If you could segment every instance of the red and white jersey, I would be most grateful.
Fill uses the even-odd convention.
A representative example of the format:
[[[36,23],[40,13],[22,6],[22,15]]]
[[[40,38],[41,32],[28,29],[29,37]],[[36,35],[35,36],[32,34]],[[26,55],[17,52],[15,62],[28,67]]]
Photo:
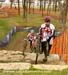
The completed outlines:
[[[32,42],[34,48],[35,47],[37,46],[37,36],[34,36],[34,38]]]
[[[49,28],[48,26],[47,28],[46,24],[42,24],[40,28],[41,38],[42,38],[41,41],[43,42],[44,41],[48,41],[46,40],[50,38],[49,37],[53,35],[55,28],[53,24],[50,24]]]
[[[34,34],[30,33],[27,35],[28,39],[32,41],[34,38]]]

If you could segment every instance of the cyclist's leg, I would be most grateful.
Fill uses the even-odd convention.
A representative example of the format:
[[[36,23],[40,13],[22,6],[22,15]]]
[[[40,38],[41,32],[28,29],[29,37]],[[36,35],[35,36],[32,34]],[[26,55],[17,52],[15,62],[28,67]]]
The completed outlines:
[[[43,47],[44,57],[43,61],[47,61],[47,47],[46,49],[47,45],[47,42],[45,42],[47,41],[43,42]]]
[[[40,53],[42,54],[44,49],[44,42],[41,42],[41,49]]]
[[[31,52],[33,52],[32,41],[30,39],[30,46]]]
[[[47,41],[48,46],[47,51],[48,57],[51,49],[52,44],[51,46],[50,43],[51,38],[50,37]]]

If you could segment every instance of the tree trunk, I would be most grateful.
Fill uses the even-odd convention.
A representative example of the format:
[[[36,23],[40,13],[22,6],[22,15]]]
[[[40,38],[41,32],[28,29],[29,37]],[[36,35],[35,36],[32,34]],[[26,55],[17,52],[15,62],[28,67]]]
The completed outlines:
[[[55,13],[57,10],[57,0],[55,0]]]
[[[44,9],[45,11],[46,4],[46,0],[44,0]]]
[[[49,0],[49,2],[47,10],[47,15],[50,15],[51,7],[51,0]]]
[[[15,0],[10,0],[11,4],[10,3],[10,8],[12,8],[13,2]]]
[[[34,12],[34,7],[35,9],[34,5],[34,1],[33,4],[33,14]]]
[[[64,31],[66,27],[66,20],[68,8],[68,4],[67,1],[63,3],[63,5],[60,4],[60,9],[61,21],[63,28]]]
[[[40,12],[42,9],[42,0],[40,0]]]
[[[29,0],[29,13],[30,15],[31,5],[31,0]]]
[[[43,4],[42,6],[42,17],[43,15]]]
[[[54,12],[55,5],[55,1],[53,0],[53,10]]]
[[[60,12],[61,18],[61,22],[63,30],[63,33],[66,29],[66,21],[68,8],[68,0],[64,0],[66,1],[62,4],[61,5],[60,0],[58,0],[59,2]],[[64,40],[63,47],[63,54],[66,54],[66,34],[64,32],[64,38],[63,42]],[[63,56],[63,58],[64,58],[64,57]]]
[[[13,1],[12,3],[11,1],[10,8],[12,8]]]
[[[18,0],[18,15],[20,15],[20,0]]]
[[[26,18],[27,16],[27,4],[26,0],[24,0],[23,5],[23,18]]]

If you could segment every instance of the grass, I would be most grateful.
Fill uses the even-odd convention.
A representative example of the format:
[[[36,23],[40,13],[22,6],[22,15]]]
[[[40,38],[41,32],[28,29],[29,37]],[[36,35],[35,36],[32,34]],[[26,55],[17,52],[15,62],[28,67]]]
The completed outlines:
[[[0,39],[2,39],[8,32],[11,28],[8,24],[8,22],[4,19],[0,19]]]
[[[16,25],[21,26],[40,26],[38,25],[42,24],[42,19],[41,21],[42,17],[39,15],[37,15],[33,14],[35,15],[31,14],[27,16],[29,17],[27,19],[23,19],[23,17],[19,16],[8,18],[0,19],[0,33],[1,37],[0,35],[0,40],[3,39],[4,36],[9,32],[12,27]]]
[[[0,75],[68,75],[68,69],[64,69],[66,70],[58,71],[54,71],[56,70],[51,71],[43,70],[32,70],[34,71],[30,70],[23,70],[21,71],[17,70],[15,71],[11,70],[13,71],[8,71],[0,70]]]
[[[11,20],[12,18],[14,22],[19,25],[26,26],[40,26],[38,25],[42,24],[42,19],[41,15],[31,14],[30,15],[26,15],[28,16],[27,19],[23,19],[23,17],[19,16],[11,18]]]
[[[25,19],[21,16],[19,16],[8,18],[0,19],[0,34],[1,32],[0,40],[4,38],[4,37],[9,31],[12,27],[16,25],[19,26],[27,26],[34,27],[32,26],[39,27],[40,27],[43,22],[44,24],[44,22],[43,18],[45,18],[38,14],[27,14],[27,19]],[[22,41],[24,37],[25,39],[27,35],[26,31],[25,33],[21,32],[17,33],[13,36],[11,43],[8,43],[10,44],[6,47],[5,48],[5,49],[12,50],[19,50],[17,49],[22,50],[21,47],[22,49]],[[52,18],[52,22],[55,26],[57,30],[60,30],[61,28],[60,21],[58,20],[56,20]],[[17,47],[17,45],[18,45],[18,46]]]
[[[43,21],[44,17],[45,16],[42,17],[41,15],[37,14],[29,14],[31,15],[27,15],[27,19],[23,19],[23,18],[19,16],[11,18],[12,19],[14,19],[12,20],[18,24],[18,25],[27,26],[33,26],[40,27],[41,24],[44,23],[44,19]],[[56,20],[52,18],[52,22],[55,26],[56,28],[60,27],[60,21],[56,19]]]

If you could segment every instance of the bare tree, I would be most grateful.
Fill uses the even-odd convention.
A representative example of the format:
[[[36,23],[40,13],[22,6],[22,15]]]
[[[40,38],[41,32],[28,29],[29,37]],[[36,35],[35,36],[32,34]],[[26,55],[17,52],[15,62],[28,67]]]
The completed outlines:
[[[33,4],[33,12],[34,14],[34,9],[35,7],[34,2],[32,2]]]
[[[43,15],[43,3],[42,5],[42,17]]]
[[[57,10],[57,0],[55,0],[55,13]]]
[[[40,0],[40,10],[42,10],[42,0]]]
[[[66,29],[66,21],[67,17],[68,5],[68,0],[64,0],[62,4],[60,0],[58,0],[59,5],[60,9],[60,17],[62,18],[60,18],[63,30],[63,33]],[[67,53],[66,52],[66,34],[64,32],[64,38],[63,42],[64,40],[63,47],[63,54]]]
[[[26,18],[27,16],[27,1],[25,0],[21,1],[23,2],[23,18]]]
[[[49,15],[51,10],[51,0],[48,0],[49,4],[48,2],[47,13],[47,15]]]
[[[66,20],[68,8],[68,0],[64,0],[64,2],[62,4],[60,0],[58,0],[59,4],[60,12],[61,21],[63,29],[65,30],[66,26]]]
[[[10,0],[11,4],[10,3],[10,8],[12,8],[12,7],[14,0]]]
[[[44,0],[44,9],[45,11],[46,4],[46,0]]]
[[[20,0],[16,0],[18,1],[18,15],[20,15]]]
[[[31,0],[29,0],[29,13],[30,15],[31,4]]]

